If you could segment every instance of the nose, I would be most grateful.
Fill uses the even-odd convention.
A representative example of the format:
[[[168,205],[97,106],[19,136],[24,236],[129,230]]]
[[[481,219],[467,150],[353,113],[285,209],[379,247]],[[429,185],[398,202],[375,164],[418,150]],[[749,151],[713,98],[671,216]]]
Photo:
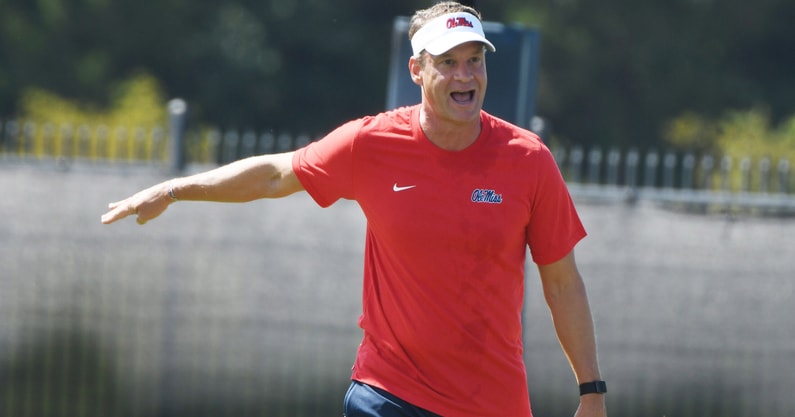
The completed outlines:
[[[459,81],[466,81],[470,80],[473,76],[473,71],[471,67],[465,64],[466,65],[459,65],[456,69],[454,73],[455,79]]]

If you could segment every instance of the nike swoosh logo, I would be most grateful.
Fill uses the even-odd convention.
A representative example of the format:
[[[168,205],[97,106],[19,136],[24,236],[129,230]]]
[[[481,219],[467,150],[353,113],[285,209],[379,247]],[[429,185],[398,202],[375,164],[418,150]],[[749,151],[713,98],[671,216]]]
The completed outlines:
[[[396,182],[393,186],[393,191],[396,192],[404,191],[410,189],[417,187],[415,186],[417,185],[403,186],[398,186],[398,184]]]

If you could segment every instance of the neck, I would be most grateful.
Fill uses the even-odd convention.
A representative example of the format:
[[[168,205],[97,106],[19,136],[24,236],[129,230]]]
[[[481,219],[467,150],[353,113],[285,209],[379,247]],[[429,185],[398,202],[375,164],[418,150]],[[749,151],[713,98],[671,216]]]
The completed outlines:
[[[427,138],[435,145],[442,149],[450,151],[459,151],[468,147],[474,143],[480,135],[481,129],[480,116],[473,120],[461,122],[443,120],[428,114],[423,108],[420,113],[420,125]]]

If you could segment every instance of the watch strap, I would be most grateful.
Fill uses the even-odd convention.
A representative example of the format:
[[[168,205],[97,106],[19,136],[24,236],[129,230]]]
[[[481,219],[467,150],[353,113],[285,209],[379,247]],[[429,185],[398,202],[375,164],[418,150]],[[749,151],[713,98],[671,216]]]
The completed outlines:
[[[601,380],[596,380],[598,381],[593,381],[584,383],[579,385],[579,391],[581,396],[583,395],[596,393],[597,394],[602,394],[607,392],[606,382]]]

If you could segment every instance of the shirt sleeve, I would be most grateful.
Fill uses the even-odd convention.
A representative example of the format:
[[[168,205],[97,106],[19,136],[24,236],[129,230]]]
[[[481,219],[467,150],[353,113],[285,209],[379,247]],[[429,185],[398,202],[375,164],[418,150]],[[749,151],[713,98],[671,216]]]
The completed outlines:
[[[551,152],[544,148],[538,162],[538,182],[533,199],[532,210],[527,230],[527,242],[534,262],[540,265],[549,264],[561,259],[571,251],[579,241],[586,236],[586,232],[577,212],[567,187]]]
[[[302,185],[319,206],[326,208],[341,198],[348,199],[353,199],[354,194],[353,185],[353,144],[362,124],[360,120],[347,122],[318,141],[312,143],[296,151],[292,161],[293,169]]]

